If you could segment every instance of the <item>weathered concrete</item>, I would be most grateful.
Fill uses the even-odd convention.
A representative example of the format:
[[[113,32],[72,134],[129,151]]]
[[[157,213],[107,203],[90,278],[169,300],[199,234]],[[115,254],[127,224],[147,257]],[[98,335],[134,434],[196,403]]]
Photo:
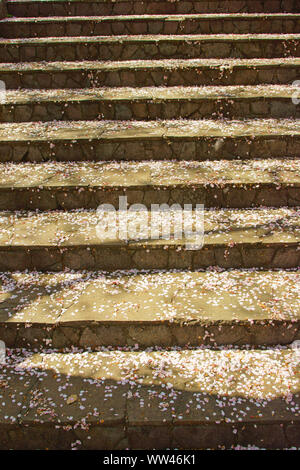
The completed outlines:
[[[0,80],[5,81],[7,90],[22,88],[38,89],[77,88],[115,87],[176,86],[239,85],[280,84],[290,85],[299,78],[300,58],[293,58],[289,57],[277,59],[186,59],[140,60],[109,62],[94,61],[72,62],[32,62],[0,64]]]
[[[38,62],[44,60],[52,61],[73,60],[79,61],[86,60],[128,60],[165,59],[229,58],[258,58],[300,57],[300,34],[231,35],[153,35],[139,36],[135,35],[127,36],[106,36],[56,38],[13,40],[0,41],[0,61],[5,62],[11,61]],[[33,34],[24,32],[27,36]],[[48,31],[47,23],[44,28]],[[8,25],[9,31],[12,25]]]
[[[137,120],[176,119],[180,116],[186,119],[221,119],[286,118],[294,119],[300,117],[300,106],[293,103],[292,98],[298,95],[300,89],[296,86],[280,85],[260,85],[261,86],[189,87],[155,87],[133,88],[124,87],[116,88],[94,88],[78,90],[59,89],[53,90],[7,90],[5,102],[0,105],[0,122],[29,122],[40,121],[45,122],[53,120],[61,121],[96,120],[102,119],[113,120]]]
[[[143,204],[150,209],[152,204],[190,204],[202,204],[206,207],[234,208],[295,206],[300,205],[300,176],[299,159],[285,159],[279,160],[274,159],[237,161],[171,162],[122,162],[118,163],[102,162],[29,163],[15,164],[10,163],[0,164],[0,209],[5,210],[39,209],[43,210],[64,209],[68,210],[81,208],[96,209],[101,203],[112,204],[118,209],[120,196],[127,196],[128,205],[137,203]]]
[[[67,161],[82,161],[86,160],[107,161],[133,160],[137,161],[154,160],[178,160],[191,161],[232,159],[293,158],[299,154],[300,142],[300,125],[298,120],[254,120],[245,121],[185,120],[151,121],[67,121],[39,123],[0,124],[0,162],[19,162],[23,161],[40,162],[48,160]]]
[[[5,338],[7,347],[36,349],[78,347],[95,349],[102,346],[133,346],[138,343],[139,348],[152,347],[190,346],[247,345],[289,344],[300,338],[300,307],[298,295],[300,279],[299,273],[282,271],[258,271],[237,270],[233,271],[179,272],[147,272],[134,274],[129,272],[88,272],[45,274],[35,272],[29,273],[3,273],[0,277],[1,290],[0,299],[0,337]]]
[[[168,0],[157,0],[141,2],[138,0],[121,0],[113,1],[109,0],[83,1],[81,0],[68,2],[59,0],[55,1],[46,0],[36,1],[30,1],[26,0],[14,1],[7,0],[9,12],[16,16],[28,16],[32,17],[45,16],[57,16],[61,15],[65,16],[74,15],[78,16],[101,15],[157,14],[188,14],[193,13],[197,14],[202,13],[238,13],[242,12],[247,13],[267,13],[300,12],[298,0],[208,0],[189,0],[185,1],[179,0],[172,1]]]
[[[17,37],[30,38],[74,36],[99,36],[161,34],[167,35],[184,34],[235,34],[244,34],[246,39],[248,34],[277,33],[300,33],[299,14],[256,14],[237,13],[233,15],[229,14],[192,14],[176,16],[172,15],[154,15],[92,16],[75,17],[70,16],[31,18],[9,18],[1,24],[3,37],[13,38]]]
[[[204,246],[200,249],[186,250],[186,245],[194,245],[202,242],[196,234],[177,240],[174,233],[175,224],[171,225],[171,239],[167,240],[163,238],[153,239],[149,233],[149,226],[144,224],[138,235],[129,237],[127,241],[119,239],[118,233],[107,233],[105,222],[97,211],[45,212],[23,212],[17,213],[2,212],[0,222],[1,233],[0,242],[0,271],[20,269],[52,270],[57,271],[65,269],[103,269],[111,271],[118,269],[194,269],[214,266],[240,268],[258,267],[263,268],[296,268],[300,260],[299,239],[299,212],[295,209],[253,209],[246,210],[209,210],[204,212]],[[157,224],[161,231],[161,215],[151,215],[153,228]],[[133,227],[135,213],[128,214],[128,227]],[[174,220],[181,216],[175,214]]]
[[[28,354],[24,357],[12,351],[0,374],[0,395],[2,406],[0,412],[1,449],[7,449],[140,449],[175,448],[186,449],[229,448],[241,445],[273,449],[280,448],[299,447],[300,409],[298,364],[294,350],[213,351],[196,349],[192,351],[185,350],[154,352],[115,351],[94,353]],[[14,401],[10,398],[14,389]]]

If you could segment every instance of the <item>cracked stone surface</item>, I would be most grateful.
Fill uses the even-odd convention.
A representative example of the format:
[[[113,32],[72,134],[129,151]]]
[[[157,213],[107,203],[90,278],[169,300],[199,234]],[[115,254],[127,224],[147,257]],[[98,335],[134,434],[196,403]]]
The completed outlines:
[[[204,0],[185,1],[179,0],[172,1],[168,0],[154,0],[150,2],[141,2],[134,0],[119,0],[112,2],[110,0],[96,1],[82,1],[82,0],[66,2],[59,0],[54,2],[42,0],[40,1],[13,1],[7,0],[8,12],[15,16],[28,17],[67,15],[115,15],[146,14],[162,14],[219,13],[282,13],[282,11],[299,13],[299,6],[297,0],[234,0],[229,2],[221,0],[208,1]]]
[[[174,119],[179,117],[187,119],[242,119],[255,117],[260,118],[295,118],[300,116],[300,107],[293,104],[292,98],[298,94],[298,87],[285,85],[260,85],[261,86],[189,87],[155,87],[133,88],[124,87],[116,88],[96,88],[72,90],[65,89],[47,90],[11,90],[7,91],[4,102],[0,105],[0,122],[46,121],[55,120],[121,120]]]
[[[187,160],[225,159],[246,158],[275,158],[294,157],[298,151],[300,142],[299,120],[292,120],[259,119],[242,121],[190,120],[147,121],[66,121],[39,123],[0,123],[0,161],[37,161],[54,160],[69,161],[72,152],[72,160],[170,160],[176,159]]]
[[[146,34],[166,34],[170,35],[181,34],[246,34],[286,34],[299,32],[299,15],[287,13],[283,15],[279,13],[273,14],[212,14],[207,15],[203,14],[187,14],[178,16],[160,15],[99,16],[78,17],[66,16],[27,18],[6,18],[1,24],[2,37],[12,38],[11,44],[15,43],[14,37],[22,38],[49,37],[62,36],[85,36],[90,37],[96,35],[106,36],[115,35]]]
[[[300,125],[298,120],[280,120],[267,119],[263,120],[231,121],[218,122],[213,120],[194,121],[190,120],[151,121],[143,122],[105,121],[97,122],[93,121],[32,123],[0,123],[0,142],[37,141],[83,140],[85,139],[122,140],[134,141],[140,139],[150,140],[155,139],[184,139],[188,140],[212,137],[227,138],[273,136],[297,136],[300,132]]]
[[[0,221],[1,232],[0,241],[0,270],[23,269],[61,270],[65,268],[76,269],[148,269],[201,268],[212,266],[244,268],[251,267],[296,268],[300,260],[299,239],[299,210],[294,208],[254,209],[244,210],[226,209],[204,211],[204,240],[199,230],[201,221],[194,211],[190,235],[179,237],[176,227],[182,228],[182,219],[187,215],[172,211],[170,218],[170,237],[163,235],[162,212],[150,214],[146,211],[141,212],[137,221],[135,211],[124,215],[121,210],[118,214],[117,227],[125,221],[128,229],[128,240],[123,239],[118,230],[110,232],[112,213],[92,211],[10,212],[2,211]]]
[[[88,353],[28,353],[24,356],[11,349],[6,365],[0,371],[0,392],[1,402],[6,404],[0,411],[1,448],[38,448],[62,449],[74,448],[123,449],[176,447],[185,448],[225,448],[244,443],[270,448],[282,448],[299,445],[299,367],[294,350],[284,349],[215,351],[194,349],[182,351],[117,351]],[[9,395],[12,387],[15,391],[14,399]],[[163,432],[164,437],[158,445],[158,438]]]
[[[0,164],[0,206],[2,210],[39,209],[63,209],[96,208],[102,203],[113,204],[117,209],[119,205],[119,197],[126,195],[128,204],[140,203],[150,209],[152,203],[182,204],[203,204],[207,207],[225,207],[248,208],[252,206],[294,206],[300,204],[299,194],[300,176],[299,160],[286,158],[281,160],[226,161],[184,162],[100,162],[30,163],[16,164],[12,163]]]
[[[4,273],[0,275],[1,290],[0,299],[0,337],[6,337],[6,346],[34,348],[74,346],[96,348],[102,346],[134,346],[137,342],[140,347],[200,345],[242,344],[288,344],[300,337],[300,307],[298,295],[300,277],[296,271],[258,271],[236,270],[232,271],[180,272],[153,272],[141,273],[119,272],[111,273],[97,272],[59,273]]]
[[[180,86],[229,85],[290,84],[299,78],[300,58],[288,57],[289,58],[257,59],[170,59],[110,61],[42,62],[0,63],[0,79],[4,81],[7,89],[30,88],[38,89],[43,88],[84,88],[126,86],[133,87],[156,86]]]
[[[190,35],[142,35],[70,37],[62,38],[61,37],[41,39],[1,41],[0,46],[0,61],[7,62],[53,60],[112,60],[159,59],[170,58],[174,59],[203,58],[224,58],[233,57],[240,58],[296,57],[300,57],[300,34],[229,35]],[[32,36],[32,32],[28,32],[28,36]]]

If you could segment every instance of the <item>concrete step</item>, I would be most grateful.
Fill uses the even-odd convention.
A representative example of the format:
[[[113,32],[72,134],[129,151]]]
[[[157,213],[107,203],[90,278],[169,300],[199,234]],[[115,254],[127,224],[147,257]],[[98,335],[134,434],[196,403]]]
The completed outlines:
[[[119,269],[194,269],[218,266],[225,268],[296,268],[300,261],[300,252],[299,248],[300,234],[299,224],[300,214],[298,208],[252,208],[242,209],[205,210],[203,214],[204,222],[204,243],[201,231],[202,219],[199,212],[192,211],[193,227],[187,232],[183,230],[183,220],[187,223],[191,216],[191,212],[172,209],[169,215],[161,211],[150,214],[146,210],[138,214],[134,211],[120,211],[114,220],[114,213],[91,210],[36,212],[20,211],[16,212],[0,211],[0,271],[23,270],[59,271],[66,269],[101,269],[112,271]],[[127,238],[123,235],[124,227]]]
[[[0,413],[1,448],[8,449],[143,449],[189,449],[228,448],[242,446],[253,446],[270,449],[299,447],[300,439],[299,355],[292,349],[269,348],[265,350],[235,350],[181,349],[166,351],[103,350],[96,353],[80,352],[59,353],[55,352],[22,354],[12,349],[0,373],[1,385],[0,394],[2,405]]]
[[[164,272],[120,272],[110,273],[100,272],[46,273],[31,272],[4,273],[0,275],[1,294],[0,327],[0,337],[9,348],[43,349],[80,347],[87,348],[136,346],[140,348],[208,345],[215,348],[221,345],[284,345],[300,339],[300,305],[299,301],[300,273],[295,271],[259,271],[239,270],[198,272]]]
[[[300,117],[300,106],[296,104],[300,91],[299,87],[286,85],[258,85],[260,86],[188,87],[99,88],[39,90],[8,90],[0,108],[0,122],[13,122],[65,120],[69,121],[106,119],[111,120],[140,120],[185,118],[190,119],[213,119],[278,118],[287,118],[294,119]]]
[[[300,160],[286,159],[279,160],[270,159],[264,160],[233,161],[175,162],[162,161],[154,162],[126,162],[114,163],[100,162],[60,163],[56,162],[44,163],[0,164],[0,210],[7,210],[43,210],[64,209],[69,210],[82,208],[95,209],[102,203],[112,204],[118,206],[120,196],[127,196],[128,204],[144,204],[149,210],[152,204],[204,204],[206,208],[215,207],[247,208],[262,206],[267,207],[300,206]]]
[[[299,19],[299,14],[278,13],[274,14],[250,14],[239,13],[235,14],[218,14],[160,15],[93,16],[74,17],[70,16],[36,18],[7,18],[0,22],[1,26],[1,36],[8,38],[23,38],[65,36],[105,36],[145,34],[165,34],[169,35],[184,34],[218,34],[222,33],[241,34],[275,33],[283,34],[300,32]]]
[[[34,17],[43,16],[58,16],[81,15],[85,16],[94,15],[106,15],[159,14],[220,13],[227,12],[231,13],[242,12],[246,13],[289,12],[300,12],[298,0],[192,0],[183,1],[181,0],[168,1],[170,0],[157,0],[141,2],[137,0],[118,0],[114,1],[108,0],[81,0],[73,1],[58,0],[54,1],[50,0],[7,0],[8,12],[14,16]]]
[[[192,35],[152,35],[118,36],[59,37],[49,38],[0,40],[0,58],[3,62],[51,61],[113,60],[132,60],[161,59],[168,58],[172,59],[215,58],[259,58],[300,57],[300,34],[261,34],[248,35],[238,34],[212,35],[194,34]]]
[[[300,120],[281,120],[263,119],[259,120],[231,121],[185,120],[151,121],[56,121],[44,123],[24,123],[0,124],[0,158],[2,162],[13,161],[34,161],[41,162],[47,160],[69,161],[98,160],[202,160],[275,158],[298,157],[300,148]]]
[[[286,84],[290,85],[299,78],[300,64],[300,58],[242,59],[181,59],[145,60],[119,61],[46,62],[0,63],[0,80],[4,81],[7,89],[28,88],[32,89],[83,88],[113,87],[178,86],[228,85]]]

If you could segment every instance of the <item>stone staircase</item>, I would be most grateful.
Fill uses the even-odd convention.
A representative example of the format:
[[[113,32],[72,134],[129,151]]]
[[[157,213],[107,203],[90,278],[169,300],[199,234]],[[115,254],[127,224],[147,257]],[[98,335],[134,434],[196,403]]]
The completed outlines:
[[[299,268],[300,144],[299,89],[294,82],[300,78],[300,8],[298,0],[143,0],[71,0],[6,0],[8,16],[0,21],[0,78],[6,85],[6,96],[0,106],[0,338],[8,347],[6,361],[0,368],[0,449],[137,449],[300,448],[300,356],[291,343],[300,339]],[[118,197],[127,195],[128,204],[143,203],[149,210],[152,204],[204,204],[205,239],[202,250],[186,250],[186,240],[106,239],[100,228],[97,207],[103,203],[118,205]]]

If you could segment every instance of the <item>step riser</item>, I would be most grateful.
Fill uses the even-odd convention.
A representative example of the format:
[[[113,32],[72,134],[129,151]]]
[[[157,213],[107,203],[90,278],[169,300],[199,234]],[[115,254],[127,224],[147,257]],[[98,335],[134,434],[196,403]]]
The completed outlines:
[[[53,16],[67,16],[110,15],[149,14],[184,14],[193,13],[197,14],[202,13],[269,13],[267,12],[279,13],[286,12],[295,13],[299,12],[299,5],[298,0],[234,0],[226,1],[222,0],[210,1],[177,1],[173,2],[167,1],[162,1],[142,2],[135,0],[132,1],[102,2],[37,2],[27,3],[17,2],[8,2],[8,11],[10,15],[24,17]]]
[[[106,36],[146,34],[165,34],[169,35],[184,34],[243,34],[276,33],[280,34],[289,33],[300,33],[299,18],[253,18],[249,19],[245,18],[240,18],[226,17],[221,19],[215,18],[210,18],[175,20],[170,21],[166,20],[119,20],[107,21],[90,19],[89,21],[77,20],[61,21],[57,20],[45,21],[36,23],[20,22],[22,21],[1,23],[1,37],[6,38],[52,37],[65,36]]]
[[[209,159],[214,160],[242,158],[242,159],[261,158],[281,158],[288,157],[292,158],[300,156],[300,136],[277,136],[231,138],[227,137],[223,138],[200,137],[198,139],[186,140],[182,139],[174,140],[172,138],[155,140],[148,140],[116,141],[106,139],[102,142],[98,140],[79,140],[73,143],[67,140],[51,142],[38,141],[28,142],[0,142],[0,162],[19,162],[23,161],[34,162],[39,162],[52,160],[63,161],[118,161],[123,160],[127,161],[134,160],[138,161],[155,160],[192,160],[201,161]]]
[[[9,449],[16,450],[35,450],[39,449],[60,450],[72,450],[72,444],[81,438],[79,450],[90,450],[161,449],[224,449],[232,450],[232,447],[238,446],[274,449],[287,449],[300,446],[300,425],[289,422],[262,423],[253,419],[251,423],[215,424],[200,423],[187,426],[180,426],[165,424],[162,420],[158,425],[145,424],[141,426],[133,426],[127,427],[124,422],[118,426],[105,426],[101,424],[95,424],[89,425],[89,433],[85,430],[72,429],[76,422],[71,422],[71,429],[66,430],[62,428],[70,424],[67,420],[64,424],[38,423],[21,426],[17,424],[0,424],[1,439],[0,448],[5,450]],[[86,440],[87,435],[92,435],[91,440]],[[161,389],[165,394],[165,388]]]
[[[285,269],[298,267],[300,260],[300,252],[297,244],[289,244],[247,245],[241,244],[233,247],[212,245],[197,251],[176,251],[177,247],[166,250],[164,246],[146,249],[142,247],[131,248],[123,247],[88,246],[62,247],[27,247],[23,246],[10,248],[0,248],[0,272],[30,269],[41,271],[61,271],[66,268],[78,270],[100,270],[113,271],[120,269],[194,269],[207,268],[211,266],[219,266],[223,268],[265,268],[270,269],[281,268]]]
[[[75,102],[45,102],[41,101],[33,104],[21,104],[15,105],[11,103],[0,105],[0,122],[43,122],[55,120],[63,121],[94,120],[102,119],[107,120],[135,120],[178,119],[178,117],[189,119],[215,119],[224,118],[232,120],[260,118],[300,118],[300,106],[294,105],[291,98],[263,98],[239,99],[230,98],[191,100],[172,100],[168,101],[158,100],[138,100],[134,101],[126,100],[99,100]]]
[[[241,68],[236,67],[230,70],[222,70],[218,67],[191,69],[182,68],[174,69],[149,69],[110,71],[89,70],[49,71],[16,71],[6,72],[0,71],[0,80],[4,81],[7,89],[29,88],[34,89],[48,89],[67,88],[72,89],[102,87],[117,87],[170,86],[235,85],[280,84],[291,84],[299,78],[300,67],[296,65],[287,65],[280,68],[273,66]]]
[[[127,196],[129,204],[142,203],[149,209],[153,203],[163,204],[167,202],[170,206],[174,203],[185,204],[203,204],[207,208],[246,208],[263,206],[268,207],[278,207],[285,206],[294,207],[300,205],[300,189],[296,186],[278,185],[274,183],[273,185],[265,184],[242,185],[242,187],[235,185],[229,185],[197,188],[193,187],[173,188],[139,187],[125,191],[112,188],[108,190],[103,188],[95,189],[73,188],[33,189],[29,188],[21,190],[0,190],[0,210],[58,210],[63,209],[68,210],[84,208],[89,209],[95,209],[101,204],[106,203],[118,206],[119,196]]]
[[[22,324],[14,322],[10,323],[0,322],[0,338],[5,338],[6,348],[22,348],[42,350],[46,348],[62,349],[75,347],[94,350],[101,347],[133,347],[138,344],[139,348],[158,347],[165,347],[208,346],[233,345],[242,347],[246,345],[260,345],[270,346],[290,344],[294,341],[300,339],[300,322],[276,321],[250,322],[228,322],[224,325],[215,323],[193,322],[190,326],[167,321],[160,324],[139,322],[135,323],[123,322],[123,326],[116,323],[110,323],[92,322],[77,322],[72,326],[57,324],[34,324],[29,328]]]
[[[111,60],[131,60],[164,59],[225,58],[265,58],[300,57],[300,41],[271,40],[233,41],[206,41],[198,44],[194,42],[162,40],[145,43],[134,42],[121,44],[117,42],[109,44],[100,42],[75,44],[52,44],[37,46],[33,45],[9,46],[0,47],[0,62],[37,62],[45,60],[52,61]]]

